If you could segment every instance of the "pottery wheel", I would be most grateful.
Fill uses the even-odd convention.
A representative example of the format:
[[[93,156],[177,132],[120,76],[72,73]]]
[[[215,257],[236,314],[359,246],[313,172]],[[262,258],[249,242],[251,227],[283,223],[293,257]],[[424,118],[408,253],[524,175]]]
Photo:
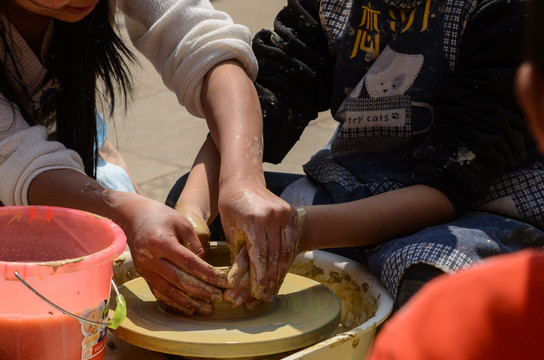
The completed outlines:
[[[229,304],[214,304],[214,312],[210,315],[187,316],[162,312],[144,279],[138,278],[125,283],[120,289],[127,303],[127,319],[114,331],[115,335],[127,342],[140,347],[159,352],[197,358],[234,358],[253,357],[287,352],[309,346],[325,339],[335,331],[340,321],[341,304],[338,298],[329,288],[311,279],[289,273],[286,278],[277,296],[269,303],[263,303],[253,310],[232,309]]]

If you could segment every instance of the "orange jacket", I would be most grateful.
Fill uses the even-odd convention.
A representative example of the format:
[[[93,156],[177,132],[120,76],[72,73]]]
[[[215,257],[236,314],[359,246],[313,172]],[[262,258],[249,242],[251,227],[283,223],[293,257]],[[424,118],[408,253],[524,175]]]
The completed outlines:
[[[544,258],[544,252],[536,250],[524,250],[514,254],[497,256],[471,268],[453,275],[443,275],[430,282],[388,321],[378,335],[367,360],[397,359],[410,360],[422,360],[435,359],[439,360],[470,359],[535,359],[544,358]]]

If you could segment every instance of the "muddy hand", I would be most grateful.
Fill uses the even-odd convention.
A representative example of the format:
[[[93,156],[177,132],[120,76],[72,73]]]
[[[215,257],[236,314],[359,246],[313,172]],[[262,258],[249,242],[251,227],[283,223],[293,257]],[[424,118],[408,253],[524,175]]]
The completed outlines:
[[[225,300],[230,301],[235,308],[243,304],[250,307],[257,304],[256,300],[270,301],[273,295],[276,295],[297,253],[298,238],[302,230],[304,215],[304,209],[291,209],[291,226],[284,226],[277,234],[278,241],[269,241],[267,263],[261,265],[265,270],[265,284],[263,290],[262,297],[258,298],[253,292],[245,290],[248,286],[252,289],[252,282],[251,272],[253,268],[250,258],[249,251],[246,247],[242,247],[236,256],[228,276],[229,283],[229,287],[224,294]]]
[[[250,289],[252,297],[269,301],[277,287],[279,262],[284,260],[280,253],[282,246],[293,246],[296,242],[296,238],[291,238],[298,232],[290,230],[295,222],[292,218],[296,218],[289,204],[269,191],[264,185],[253,182],[238,181],[221,187],[219,199],[219,207],[224,231],[230,248],[232,262],[244,243],[247,250],[249,259]],[[242,274],[233,270],[229,278],[230,288],[241,279]],[[283,235],[290,238],[282,239]]]
[[[195,212],[190,210],[187,206],[178,203],[175,208],[177,212],[184,216],[188,220],[192,226],[195,233],[200,241],[202,247],[204,252],[200,257],[204,258],[206,254],[209,245],[209,241],[211,234],[210,230],[204,219]],[[180,242],[186,247],[190,249],[193,246],[190,241],[195,238],[190,239],[181,239]],[[185,242],[186,240],[190,240],[186,244]]]
[[[225,273],[207,263],[201,258],[204,254],[204,249],[201,241],[196,233],[191,219],[160,203],[147,200],[127,202],[133,217],[130,227],[125,227],[129,245],[137,271],[145,278],[155,296],[167,308],[188,314],[198,312],[207,314],[212,311],[211,302],[222,301],[222,290],[227,284]]]
[[[299,242],[302,235],[306,213],[305,208],[293,208],[292,211],[293,216],[292,218],[293,222],[291,227],[284,227],[281,239],[281,245],[279,255],[278,268],[276,282],[277,286],[274,295],[279,291],[279,288],[283,282],[291,266],[299,252]]]
[[[262,299],[257,299],[251,296],[250,287],[249,260],[246,246],[244,245],[236,257],[229,273],[229,280],[230,278],[229,286],[232,286],[224,290],[224,300],[231,303],[233,308],[237,308],[243,305],[248,309],[252,309],[262,302]],[[236,277],[237,281],[231,280]]]
[[[247,303],[252,299],[254,299],[251,295],[250,290],[249,261],[246,245],[243,244],[233,262],[228,275],[229,283],[229,287],[224,292],[224,300],[232,304],[233,308],[237,308],[242,305]],[[256,300],[260,301],[262,300],[255,299]]]

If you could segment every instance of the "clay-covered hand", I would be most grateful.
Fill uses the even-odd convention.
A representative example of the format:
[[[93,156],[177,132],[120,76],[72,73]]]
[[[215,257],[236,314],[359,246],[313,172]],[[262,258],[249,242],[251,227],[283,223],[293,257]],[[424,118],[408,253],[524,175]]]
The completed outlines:
[[[245,269],[249,269],[249,287],[251,297],[259,300],[270,301],[277,292],[296,254],[299,235],[299,224],[297,211],[286,202],[269,191],[265,186],[252,182],[242,182],[238,181],[221,187],[219,199],[219,208],[223,227],[231,253],[231,261],[233,265],[228,275],[229,288],[238,288],[237,284],[241,281],[245,274]],[[237,256],[245,245],[247,256],[243,255]]]
[[[161,305],[169,309],[191,315],[196,312],[207,314],[212,311],[212,302],[222,301],[222,289],[226,287],[227,283],[225,272],[213,267],[201,258],[205,252],[203,244],[195,229],[195,220],[201,227],[202,225],[194,215],[182,214],[158,202],[140,197],[132,197],[120,201],[124,213],[130,212],[130,220],[127,225],[123,226],[136,269],[145,279]]]
[[[198,209],[198,208],[191,209],[191,207],[185,204],[184,205],[181,201],[177,203],[175,208],[177,212],[184,216],[190,223],[201,244],[203,249],[203,253],[198,255],[202,258],[205,258],[209,244],[209,241],[211,234],[210,230],[206,222]],[[190,240],[186,245],[191,246]],[[184,243],[183,239],[181,242]]]
[[[234,259],[229,275],[229,288],[224,291],[224,300],[230,302],[234,308],[244,305],[247,308],[251,309],[257,306],[262,300],[252,296],[250,290],[250,272],[248,252],[246,246],[242,246]],[[285,265],[279,266],[275,283],[277,285],[273,295],[277,294],[294,259],[299,252],[298,240],[300,239],[304,224],[305,210],[302,208],[295,209],[297,217],[298,236],[295,246],[290,249],[292,251],[285,257],[288,259]],[[238,280],[236,281],[232,280],[235,276]]]
[[[224,300],[231,303],[233,308],[237,308],[243,305],[248,309],[252,309],[262,302],[262,300],[254,298],[251,294],[250,289],[250,283],[249,260],[246,246],[243,244],[232,265],[231,271],[229,273],[229,278],[232,279],[235,274],[240,279],[236,280],[231,280],[231,287],[224,290]]]

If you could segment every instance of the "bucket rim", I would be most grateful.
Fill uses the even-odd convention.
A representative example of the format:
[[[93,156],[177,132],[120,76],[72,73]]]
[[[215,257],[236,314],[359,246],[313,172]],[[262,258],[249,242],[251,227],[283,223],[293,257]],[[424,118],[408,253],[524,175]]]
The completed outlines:
[[[63,213],[82,218],[86,218],[90,217],[104,228],[108,228],[112,233],[113,241],[109,245],[98,251],[81,257],[58,260],[46,261],[30,261],[26,262],[16,261],[4,261],[0,260],[0,277],[4,277],[5,280],[12,280],[19,281],[14,274],[16,271],[22,277],[50,275],[67,273],[96,268],[110,261],[113,269],[113,261],[126,250],[126,235],[119,225],[107,218],[93,213],[82,210],[55,206],[32,205],[30,206],[6,206],[0,207],[0,215],[3,213],[17,210],[26,212],[31,216],[34,211],[46,212],[51,216],[55,213]]]

